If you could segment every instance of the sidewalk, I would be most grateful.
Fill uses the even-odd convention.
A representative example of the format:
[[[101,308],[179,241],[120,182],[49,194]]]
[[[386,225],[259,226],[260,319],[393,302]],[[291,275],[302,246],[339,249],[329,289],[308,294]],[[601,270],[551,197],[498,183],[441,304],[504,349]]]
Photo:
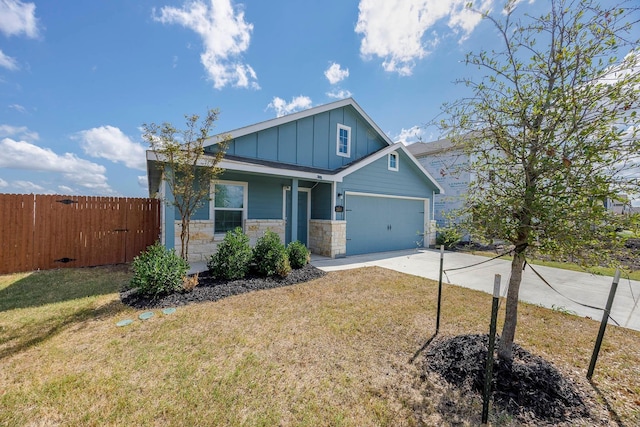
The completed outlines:
[[[614,278],[554,268],[533,265],[534,267],[562,296],[551,289],[527,266],[524,271],[520,292],[520,300],[550,308],[556,308],[573,312],[580,316],[589,317],[598,321],[602,319],[603,311],[586,307],[568,299],[587,305],[604,308]],[[437,281],[439,277],[440,252],[436,250],[421,249],[352,256],[340,259],[334,259],[312,256],[312,264],[325,271],[332,271],[371,266],[378,266],[409,274],[432,279]],[[505,295],[510,273],[510,261],[498,259],[467,268],[450,271],[446,270],[470,265],[489,260],[490,258],[457,252],[444,252],[444,282],[482,291],[492,293],[495,274],[501,274],[501,295]],[[623,327],[640,331],[640,282],[621,278],[611,312],[611,317]]]

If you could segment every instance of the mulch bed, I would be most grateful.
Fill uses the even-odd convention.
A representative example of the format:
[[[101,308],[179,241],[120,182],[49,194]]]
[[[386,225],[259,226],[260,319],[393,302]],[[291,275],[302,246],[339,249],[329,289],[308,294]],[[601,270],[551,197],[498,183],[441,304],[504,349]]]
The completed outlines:
[[[270,277],[263,277],[255,275],[250,275],[244,279],[234,280],[223,280],[212,278],[208,271],[200,273],[198,279],[198,284],[192,291],[176,293],[153,299],[141,296],[134,290],[123,291],[120,295],[121,301],[125,304],[138,309],[149,309],[182,306],[190,304],[211,301],[216,301],[234,295],[255,291],[292,285],[312,280],[324,276],[326,273],[308,263],[306,266],[300,269],[295,269],[287,276],[283,278],[278,276]]]
[[[553,366],[541,357],[532,354],[518,345],[514,345],[514,357],[512,366],[494,359],[492,395],[494,410],[504,411],[511,415],[521,423],[537,425],[542,424],[552,424],[574,420],[589,418],[590,414],[584,397],[574,383],[565,377]],[[437,373],[449,383],[463,391],[481,395],[484,387],[485,367],[488,348],[488,335],[463,335],[434,341],[425,352],[424,369]]]

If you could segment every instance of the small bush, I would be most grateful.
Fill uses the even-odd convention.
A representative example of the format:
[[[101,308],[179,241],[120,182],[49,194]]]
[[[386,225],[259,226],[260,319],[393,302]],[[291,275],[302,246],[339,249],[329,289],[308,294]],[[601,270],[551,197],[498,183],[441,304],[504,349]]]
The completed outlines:
[[[231,231],[227,232],[223,240],[218,246],[217,251],[210,259],[206,265],[214,277],[225,279],[239,279],[245,277],[249,270],[252,257],[252,252],[247,235],[243,233],[241,228],[239,227]]]
[[[445,227],[437,229],[436,244],[439,248],[442,244],[446,250],[450,249],[462,240],[462,235],[458,229],[454,227]]]
[[[310,253],[304,244],[299,241],[289,242],[289,244],[287,247],[287,253],[290,263],[290,264],[293,269],[299,269],[303,267],[310,262]]]
[[[262,275],[267,276],[271,276],[277,274],[283,277],[287,275],[291,269],[288,258],[286,247],[282,244],[278,235],[267,229],[263,237],[259,238],[253,250],[253,262],[255,263],[257,272]]]
[[[135,257],[132,263],[134,275],[131,281],[132,288],[138,288],[139,293],[151,297],[155,297],[183,290],[183,282],[190,265],[173,251],[166,248],[158,242],[153,245],[148,247],[146,251]]]
[[[285,251],[285,256],[281,258],[280,259],[276,268],[276,274],[277,274],[281,277],[286,277],[292,270],[290,262]]]
[[[192,276],[186,276],[183,280],[182,287],[184,292],[191,292],[198,284],[199,276],[198,272]]]

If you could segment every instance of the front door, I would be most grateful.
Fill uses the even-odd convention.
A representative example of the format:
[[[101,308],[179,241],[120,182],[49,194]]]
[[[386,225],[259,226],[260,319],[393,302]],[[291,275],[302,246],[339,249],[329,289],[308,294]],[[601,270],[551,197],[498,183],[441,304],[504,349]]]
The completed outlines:
[[[295,240],[302,242],[306,246],[308,246],[308,225],[310,210],[310,189],[299,189],[298,194],[298,203],[297,216],[298,220],[297,237]],[[286,222],[285,233],[285,244],[289,244],[292,240],[291,223],[290,219],[292,214],[292,208],[291,203],[292,199],[290,190],[286,190],[285,196],[286,200],[285,217]]]

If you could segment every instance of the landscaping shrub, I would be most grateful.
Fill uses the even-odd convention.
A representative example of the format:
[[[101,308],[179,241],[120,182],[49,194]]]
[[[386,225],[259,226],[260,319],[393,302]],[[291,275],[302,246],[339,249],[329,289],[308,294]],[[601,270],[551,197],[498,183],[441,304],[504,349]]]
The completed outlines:
[[[235,229],[227,232],[222,242],[218,246],[217,251],[208,261],[207,266],[214,277],[224,279],[239,279],[245,277],[249,270],[252,257],[252,252],[247,235],[243,233],[241,227]]]
[[[253,250],[253,261],[259,274],[266,276],[271,276],[277,274],[283,277],[287,275],[291,270],[286,248],[281,242],[279,236],[273,231],[267,230],[263,237],[259,238]]]
[[[287,253],[290,263],[290,264],[293,269],[298,269],[303,267],[310,262],[310,252],[303,243],[299,241],[289,242],[289,244],[287,247]]]
[[[439,248],[442,244],[446,250],[450,249],[462,240],[462,235],[458,229],[454,227],[444,227],[437,230],[436,240],[436,244]]]
[[[166,248],[158,242],[133,259],[132,266],[134,274],[131,280],[131,286],[138,289],[139,293],[151,297],[155,297],[183,290],[183,281],[189,269],[189,264],[176,254],[174,250],[170,250]]]
[[[184,292],[190,292],[198,285],[199,279],[199,273],[197,273],[191,276],[186,276],[183,280],[182,287]]]

